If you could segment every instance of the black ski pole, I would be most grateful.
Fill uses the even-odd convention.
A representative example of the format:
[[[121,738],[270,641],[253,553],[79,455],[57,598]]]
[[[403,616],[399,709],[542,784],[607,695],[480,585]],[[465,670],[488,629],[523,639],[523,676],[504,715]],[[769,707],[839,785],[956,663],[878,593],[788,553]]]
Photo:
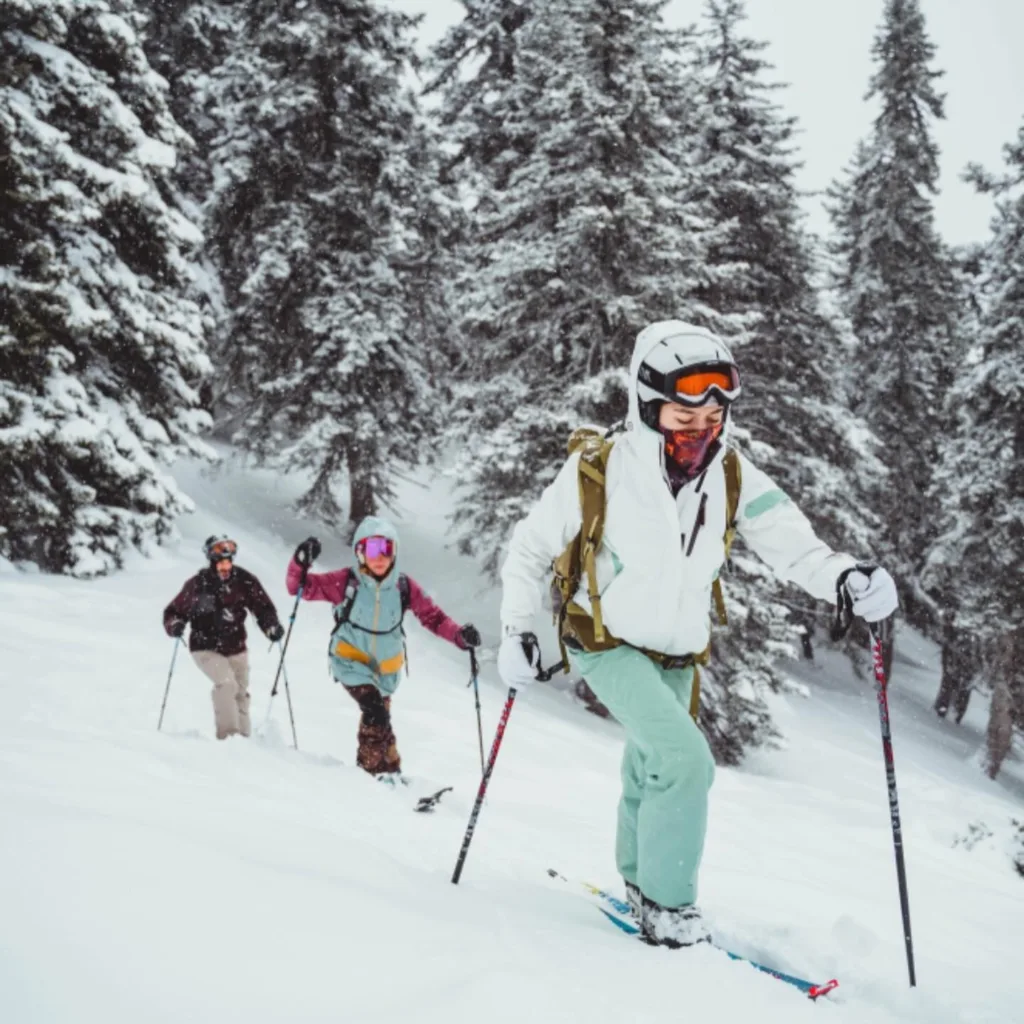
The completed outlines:
[[[271,692],[271,697],[276,696],[279,681],[282,671],[286,652],[290,639],[297,614],[297,611],[302,598],[306,580],[306,568],[304,567],[300,584],[297,591],[295,603],[289,620],[289,624],[288,628],[281,651],[281,656]]]
[[[287,704],[289,713],[291,728],[293,735],[293,741],[294,749],[298,750],[297,737],[289,684],[286,670],[284,667],[284,649],[282,645],[281,670],[283,674],[283,678]]]
[[[478,735],[479,751],[481,767],[481,774],[485,772],[484,748],[483,745],[482,728],[481,709],[478,684],[478,663],[475,648],[470,647],[469,652],[471,663],[471,684],[474,690],[475,700],[476,715],[478,727]]]
[[[177,654],[181,641],[181,636],[175,638],[175,642],[172,654],[171,662],[158,722],[158,731],[162,730],[162,723],[167,702]]]
[[[479,786],[476,798],[451,880],[453,884],[458,884],[490,779],[492,774],[504,734],[517,692],[515,688],[510,688],[504,708],[498,724],[490,755]]]
[[[881,633],[875,629],[885,624],[869,625],[872,643],[872,658],[875,678],[880,720],[883,752],[885,763],[893,840],[910,988],[916,986],[916,981],[906,871],[903,846],[901,821],[898,800],[887,694],[887,682]]]

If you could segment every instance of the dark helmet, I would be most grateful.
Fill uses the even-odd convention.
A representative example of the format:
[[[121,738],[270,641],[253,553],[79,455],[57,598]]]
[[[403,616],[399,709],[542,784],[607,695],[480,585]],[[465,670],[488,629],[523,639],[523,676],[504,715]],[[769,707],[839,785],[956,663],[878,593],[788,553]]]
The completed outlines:
[[[227,559],[233,562],[237,549],[237,543],[226,534],[212,535],[206,539],[203,546],[204,552],[209,562],[214,563]]]

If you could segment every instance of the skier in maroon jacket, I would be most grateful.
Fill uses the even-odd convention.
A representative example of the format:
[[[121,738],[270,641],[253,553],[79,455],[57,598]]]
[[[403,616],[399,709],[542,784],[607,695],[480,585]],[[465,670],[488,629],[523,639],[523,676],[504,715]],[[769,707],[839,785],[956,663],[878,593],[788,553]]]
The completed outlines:
[[[212,699],[218,740],[237,734],[249,736],[251,732],[248,684],[248,659],[244,621],[248,611],[254,615],[260,628],[273,643],[285,635],[273,603],[256,577],[233,563],[238,544],[226,536],[210,536],[203,546],[209,565],[187,581],[181,591],[164,610],[164,628],[170,637],[180,638],[190,624],[189,647],[197,666],[213,681]]]

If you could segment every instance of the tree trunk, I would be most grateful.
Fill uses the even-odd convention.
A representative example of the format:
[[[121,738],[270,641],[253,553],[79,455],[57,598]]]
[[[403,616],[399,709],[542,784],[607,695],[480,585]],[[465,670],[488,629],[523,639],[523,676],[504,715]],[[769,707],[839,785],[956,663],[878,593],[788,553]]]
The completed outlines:
[[[994,780],[1012,746],[1015,725],[1018,729],[1024,727],[1024,631],[1018,630],[1000,638],[993,657],[993,691],[986,742],[986,773]]]
[[[995,779],[1011,746],[1013,733],[1012,712],[1012,702],[1008,682],[1000,676],[994,683],[986,741],[985,771],[990,778]]]
[[[973,691],[973,686],[969,685],[965,685],[954,695],[954,702],[955,722],[957,725],[961,724],[969,704],[970,698]]]
[[[376,514],[377,504],[372,471],[367,471],[364,462],[357,452],[349,451],[348,456],[348,468],[350,495],[349,518],[355,528],[365,517]]]
[[[939,717],[945,717],[950,706],[954,706],[955,720],[959,725],[967,709],[972,689],[972,683],[976,670],[976,654],[975,645],[951,624],[947,623],[943,629],[943,642],[941,658],[941,678],[939,690],[933,706]]]

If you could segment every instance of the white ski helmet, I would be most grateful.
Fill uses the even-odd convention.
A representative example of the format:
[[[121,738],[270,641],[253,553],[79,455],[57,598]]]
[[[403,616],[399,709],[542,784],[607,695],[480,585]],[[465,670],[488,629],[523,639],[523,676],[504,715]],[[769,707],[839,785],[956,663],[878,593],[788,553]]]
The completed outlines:
[[[641,407],[650,403],[670,402],[692,406],[701,406],[713,401],[726,408],[741,394],[741,387],[738,367],[727,345],[710,331],[681,321],[662,321],[649,325],[637,338],[637,353],[644,353],[637,369],[637,389]]]

